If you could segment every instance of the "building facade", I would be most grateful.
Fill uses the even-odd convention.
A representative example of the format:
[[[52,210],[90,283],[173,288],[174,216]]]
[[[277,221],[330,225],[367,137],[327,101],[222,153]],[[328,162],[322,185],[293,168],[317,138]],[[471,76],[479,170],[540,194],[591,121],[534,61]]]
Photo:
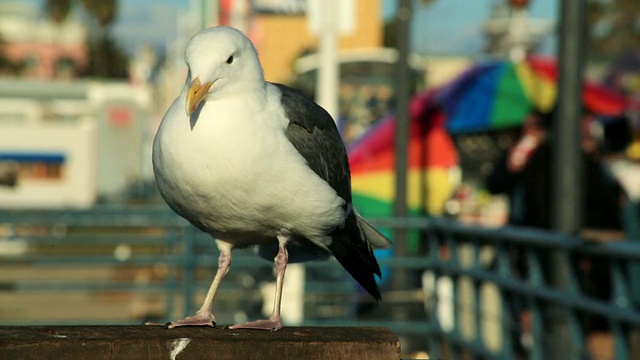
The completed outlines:
[[[259,54],[267,80],[277,82],[289,82],[293,76],[293,63],[303,54],[316,51],[318,44],[318,36],[309,29],[307,0],[282,0],[278,1],[268,0],[220,0],[218,23],[222,25],[230,25],[240,29],[247,33],[254,43]],[[340,36],[338,46],[340,50],[351,49],[364,49],[379,48],[383,46],[383,24],[381,4],[380,0],[354,0],[354,29],[348,34]]]
[[[20,75],[34,78],[49,79],[72,78],[83,70],[87,63],[87,52],[86,41],[88,32],[85,26],[77,19],[70,17],[62,23],[56,23],[40,15],[36,6],[32,4],[16,1],[16,2],[0,2],[0,52],[7,60],[16,65]]]

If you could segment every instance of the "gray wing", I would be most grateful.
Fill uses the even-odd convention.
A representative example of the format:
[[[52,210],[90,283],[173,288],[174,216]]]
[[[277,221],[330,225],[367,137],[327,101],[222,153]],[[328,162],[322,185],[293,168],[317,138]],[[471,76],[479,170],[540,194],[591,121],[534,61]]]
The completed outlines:
[[[286,131],[286,136],[293,145],[306,160],[309,167],[332,187],[337,193],[342,198],[348,203],[352,201],[350,181],[350,173],[347,154],[344,144],[333,119],[326,111],[302,92],[284,85],[271,83],[280,90],[282,94],[281,103],[290,122]]]
[[[280,89],[282,96],[281,103],[290,122],[286,131],[286,136],[298,151],[306,160],[309,167],[336,190],[337,194],[346,201],[345,209],[346,215],[344,226],[338,227],[328,234],[333,239],[328,247],[332,254],[353,277],[377,300],[382,299],[374,274],[380,275],[381,273],[367,236],[374,235],[376,244],[383,247],[391,243],[370,226],[357,217],[355,211],[351,211],[351,192],[349,164],[346,149],[334,121],[327,112],[300,91],[278,84],[272,84]],[[367,224],[367,230],[363,232],[361,224]]]

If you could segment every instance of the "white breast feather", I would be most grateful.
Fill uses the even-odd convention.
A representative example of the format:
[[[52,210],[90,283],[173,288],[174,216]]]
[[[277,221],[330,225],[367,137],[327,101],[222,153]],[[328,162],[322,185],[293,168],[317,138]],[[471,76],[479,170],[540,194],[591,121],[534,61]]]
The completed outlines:
[[[184,113],[184,96],[179,98],[167,114],[154,142],[154,167],[161,191],[169,204],[187,208],[207,226],[212,234],[229,237],[225,240],[232,242],[236,236],[240,239],[253,235],[274,236],[278,234],[297,234],[309,237],[312,241],[325,242],[324,236],[327,230],[341,225],[344,220],[343,201],[327,183],[315,174],[285,136],[286,127],[288,122],[275,92],[270,91],[266,102],[269,106],[261,108],[260,103],[247,103],[247,98],[223,102],[206,102],[192,131]],[[173,169],[169,173],[163,169]]]

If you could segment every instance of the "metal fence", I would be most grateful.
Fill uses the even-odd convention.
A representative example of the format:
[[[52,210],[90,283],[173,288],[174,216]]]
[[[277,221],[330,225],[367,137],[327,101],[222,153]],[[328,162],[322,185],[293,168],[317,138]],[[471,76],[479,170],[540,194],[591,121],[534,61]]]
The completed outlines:
[[[285,299],[285,307],[296,302],[302,310],[301,317],[293,323],[303,325],[380,325],[388,327],[401,337],[405,351],[425,350],[434,358],[457,358],[464,357],[510,359],[519,357],[535,359],[549,358],[547,351],[564,330],[568,340],[562,349],[567,359],[596,358],[632,358],[638,349],[640,291],[632,280],[640,274],[640,243],[632,241],[594,243],[555,233],[507,227],[494,229],[463,225],[446,219],[411,218],[407,219],[378,219],[373,222],[383,229],[404,228],[418,233],[422,241],[422,252],[411,257],[379,259],[384,271],[406,273],[407,284],[395,284],[392,276],[382,281],[384,303],[375,306],[358,288],[336,261],[306,263],[303,268],[303,292]],[[205,292],[215,271],[217,253],[214,242],[165,207],[148,208],[101,207],[83,211],[0,211],[0,324],[132,324],[145,320],[166,321],[192,314]],[[250,249],[235,251],[232,267],[214,306],[220,325],[262,316],[261,307],[272,294],[261,285],[273,280],[271,263],[257,259]],[[550,257],[563,257],[567,280],[565,288],[553,288],[549,279],[559,273],[549,271]]]
[[[638,350],[637,337],[640,320],[638,288],[633,281],[639,275],[640,243],[631,241],[599,243],[587,242],[578,238],[549,232],[514,228],[487,229],[431,219],[427,230],[430,249],[441,249],[429,252],[429,269],[433,275],[430,279],[436,289],[432,315],[436,337],[430,338],[432,354],[470,353],[488,358],[512,359],[517,358],[548,359],[559,354],[568,359],[601,358],[629,359]],[[550,285],[553,276],[567,276],[564,288],[555,288]],[[565,268],[560,274],[550,264],[553,257],[560,257]],[[565,336],[568,341],[559,345],[563,348],[558,352],[557,336]]]
[[[6,306],[0,306],[0,323],[33,325],[45,323],[70,324],[127,324],[140,323],[145,320],[167,321],[193,314],[204,296],[215,272],[218,251],[211,237],[201,232],[163,206],[154,208],[101,207],[89,210],[41,211],[0,211],[0,225],[4,233],[0,238],[0,302]],[[273,280],[271,263],[258,259],[251,249],[234,250],[232,269],[223,283],[216,302],[218,321],[223,324],[261,315],[260,305],[263,301],[259,284]],[[313,303],[314,307],[305,307],[304,318],[319,319],[335,316],[354,318],[355,286],[336,261],[312,263],[305,266],[305,274],[312,281],[303,281],[305,288],[303,301]],[[64,294],[82,293],[86,303],[65,304]],[[51,298],[43,310],[37,299],[42,297]],[[6,303],[18,301],[14,312]],[[87,309],[82,311],[72,308],[74,304]],[[34,307],[26,304],[31,301],[36,301]]]

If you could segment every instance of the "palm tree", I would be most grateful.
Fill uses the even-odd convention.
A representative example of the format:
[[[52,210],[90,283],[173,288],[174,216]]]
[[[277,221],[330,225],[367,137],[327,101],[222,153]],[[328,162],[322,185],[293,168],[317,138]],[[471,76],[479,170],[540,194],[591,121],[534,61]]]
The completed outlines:
[[[5,53],[4,47],[6,43],[0,35],[0,75],[4,74],[13,75],[17,74],[21,71],[23,67],[22,63],[11,60]]]
[[[67,17],[71,11],[71,0],[47,0],[45,6],[46,12],[51,19],[56,22],[59,23],[63,22]]]
[[[63,21],[70,15],[73,5],[82,5],[89,15],[97,21],[100,27],[106,28],[113,23],[117,15],[118,9],[118,0],[46,0],[45,7],[46,13],[51,19],[57,22]]]
[[[117,16],[119,5],[118,0],[46,0],[45,5],[45,9],[47,14],[53,21],[60,22],[64,21],[70,14],[74,7],[80,7],[85,11],[88,16],[92,35],[88,40],[89,58],[89,65],[86,75],[90,76],[105,77],[126,77],[127,71],[127,66],[126,57],[121,49],[111,36],[109,30]]]
[[[117,15],[118,9],[118,0],[81,0],[81,2],[88,13],[96,19],[100,27],[106,28],[112,24],[115,19]]]

